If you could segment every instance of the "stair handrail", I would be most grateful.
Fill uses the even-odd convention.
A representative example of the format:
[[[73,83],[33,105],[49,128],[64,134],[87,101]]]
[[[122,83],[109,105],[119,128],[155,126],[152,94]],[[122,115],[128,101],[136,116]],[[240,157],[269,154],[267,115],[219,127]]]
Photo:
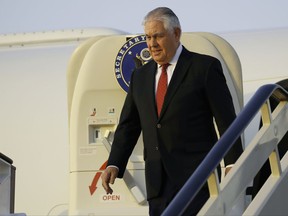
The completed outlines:
[[[165,210],[161,215],[164,216],[178,215],[182,215],[185,210],[211,175],[217,168],[221,161],[230,149],[259,111],[265,102],[271,97],[275,97],[279,101],[288,101],[288,92],[283,88],[277,84],[267,84],[260,87],[244,107],[242,111],[238,115],[227,130],[220,138],[214,146],[210,151],[202,162],[195,171],[190,177]]]

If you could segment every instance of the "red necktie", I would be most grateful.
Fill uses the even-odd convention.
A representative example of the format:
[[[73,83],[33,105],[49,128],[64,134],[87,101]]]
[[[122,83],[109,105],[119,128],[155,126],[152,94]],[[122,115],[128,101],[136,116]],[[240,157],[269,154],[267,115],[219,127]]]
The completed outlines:
[[[170,64],[165,64],[160,67],[162,67],[162,71],[159,79],[158,84],[156,95],[156,100],[157,106],[158,116],[160,116],[160,114],[164,100],[167,89],[167,72],[166,70],[169,65]]]

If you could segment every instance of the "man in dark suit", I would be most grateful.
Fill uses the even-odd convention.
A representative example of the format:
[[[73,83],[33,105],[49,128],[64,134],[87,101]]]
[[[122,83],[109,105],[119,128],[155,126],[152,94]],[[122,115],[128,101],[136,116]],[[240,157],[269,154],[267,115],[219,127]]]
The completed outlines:
[[[114,181],[116,177],[122,178],[129,158],[142,130],[143,133],[146,189],[150,215],[160,215],[208,153],[217,140],[217,136],[212,119],[215,118],[220,135],[227,129],[235,117],[233,102],[223,74],[220,61],[213,57],[190,52],[180,44],[181,28],[178,18],[170,8],[161,7],[153,10],[146,15],[143,22],[148,48],[153,59],[135,71],[132,75],[129,90],[122,111],[119,124],[116,130],[106,170],[102,173],[102,184],[107,193],[113,192],[110,186]],[[187,211],[187,215],[194,215],[198,212],[209,197],[207,184],[198,194]],[[166,66],[167,82],[168,86],[163,105],[158,103],[158,90],[161,80],[162,68]],[[242,145],[239,141],[228,153],[225,159],[225,164],[233,164],[242,152]]]

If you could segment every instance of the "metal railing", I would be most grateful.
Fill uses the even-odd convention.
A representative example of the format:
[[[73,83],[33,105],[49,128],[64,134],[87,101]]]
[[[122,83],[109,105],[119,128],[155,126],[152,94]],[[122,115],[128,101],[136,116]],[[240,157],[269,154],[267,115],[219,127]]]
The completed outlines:
[[[200,165],[186,182],[182,188],[162,214],[161,216],[182,215],[185,210],[197,194],[207,180],[211,197],[211,191],[214,191],[216,197],[220,189],[219,184],[216,179],[215,175],[215,171],[223,158],[243,132],[260,110],[269,116],[271,116],[271,111],[269,108],[269,97],[275,97],[279,101],[288,101],[288,93],[280,86],[276,84],[268,84],[259,88],[231,125],[214,146]],[[230,172],[233,172],[234,166]],[[214,188],[210,189],[212,184]]]
[[[6,215],[12,213],[14,213],[15,191],[15,172],[16,168],[11,164],[13,164],[13,160],[8,157],[0,152],[0,215]]]

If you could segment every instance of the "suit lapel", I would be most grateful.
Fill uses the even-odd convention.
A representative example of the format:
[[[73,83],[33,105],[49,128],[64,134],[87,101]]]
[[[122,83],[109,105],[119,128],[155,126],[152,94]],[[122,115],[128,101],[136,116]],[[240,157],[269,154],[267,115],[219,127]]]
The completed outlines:
[[[186,50],[183,46],[183,50],[179,57],[178,61],[174,70],[173,75],[169,84],[165,98],[160,117],[164,114],[171,100],[179,87],[187,72],[188,72],[189,66],[191,63],[191,61],[189,61],[189,57],[190,55],[188,50]]]
[[[155,78],[157,70],[157,63],[153,61],[151,63],[148,68],[147,66],[147,71],[153,71],[153,73],[146,73],[148,74],[147,85],[147,97],[149,105],[151,104],[151,109],[154,110],[155,116],[157,116],[157,111],[155,95]]]

